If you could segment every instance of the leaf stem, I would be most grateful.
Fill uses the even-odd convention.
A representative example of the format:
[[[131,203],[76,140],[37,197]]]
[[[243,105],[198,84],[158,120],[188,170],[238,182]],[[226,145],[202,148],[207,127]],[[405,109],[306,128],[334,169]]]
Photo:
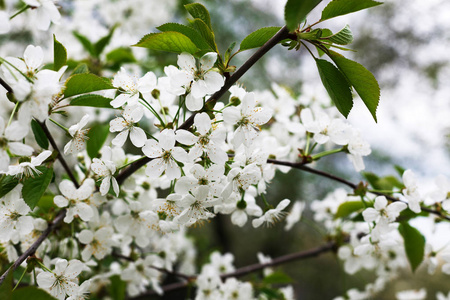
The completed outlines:
[[[64,126],[53,119],[51,118],[49,118],[50,121],[62,129],[67,133],[69,134],[69,129]]]
[[[11,20],[28,9],[32,7],[30,5],[26,5],[18,11],[9,18]]]
[[[312,156],[313,161],[314,160],[317,160],[321,158],[322,157],[337,153],[345,151],[344,150],[344,148],[338,148],[340,149],[335,149],[321,152],[317,154]]]

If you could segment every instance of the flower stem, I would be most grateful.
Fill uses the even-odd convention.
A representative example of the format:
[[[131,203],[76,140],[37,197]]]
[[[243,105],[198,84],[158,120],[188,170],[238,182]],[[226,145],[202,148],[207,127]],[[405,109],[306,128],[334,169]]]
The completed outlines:
[[[23,76],[25,79],[31,83],[35,82],[34,81],[19,69],[14,65],[1,57],[0,58],[0,63],[4,63],[10,66]],[[16,80],[18,80],[13,73],[12,73],[10,69],[9,72],[13,75]]]
[[[11,123],[14,115],[16,111],[19,104],[19,102],[16,102],[16,105],[14,107],[8,122],[7,126],[9,126]]]
[[[27,268],[25,268],[22,274],[17,283],[13,289],[12,291],[13,291],[18,287],[24,276],[26,274]]]
[[[322,157],[337,153],[341,152],[345,149],[343,148],[338,148],[340,149],[335,149],[321,152],[317,154],[312,156],[313,161],[314,160],[317,160],[321,158]]]
[[[69,129],[65,127],[64,126],[53,119],[51,118],[49,118],[50,121],[62,129],[68,133],[69,133]]]
[[[18,11],[9,18],[11,20],[28,9],[32,7],[30,5],[26,5]]]

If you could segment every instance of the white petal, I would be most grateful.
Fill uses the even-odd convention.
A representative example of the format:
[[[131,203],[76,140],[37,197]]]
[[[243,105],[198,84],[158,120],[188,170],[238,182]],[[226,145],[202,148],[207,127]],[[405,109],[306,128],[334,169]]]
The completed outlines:
[[[197,130],[202,136],[207,134],[211,128],[211,120],[207,113],[203,112],[204,113],[197,114],[194,119],[194,124]]]
[[[155,159],[151,161],[147,164],[146,173],[146,175],[152,178],[156,178],[160,176],[164,170],[165,169],[165,165],[163,160],[161,159]]]
[[[188,131],[186,130],[180,129],[176,131],[176,140],[180,143],[186,145],[192,145],[198,141],[198,137],[195,136],[195,135]]]
[[[138,127],[132,127],[130,131],[130,139],[134,146],[139,147],[143,147],[147,139],[147,137],[143,129],[142,129]]]
[[[43,288],[47,289],[49,288],[55,283],[56,279],[54,274],[47,272],[41,272],[43,273],[39,273],[36,278],[37,282],[38,285]]]
[[[85,221],[89,221],[94,215],[94,213],[92,209],[88,204],[84,203],[79,203],[76,205],[77,213],[82,220]]]
[[[207,71],[211,69],[214,65],[217,59],[217,53],[213,52],[209,52],[205,54],[204,54],[200,60],[201,69],[204,71]]]
[[[54,201],[55,205],[57,205],[59,207],[67,207],[69,202],[66,198],[60,195],[58,195],[54,197]]]
[[[129,133],[129,131],[128,129],[119,133],[111,142],[114,146],[118,147],[122,147],[126,141],[127,138]]]
[[[188,72],[194,73],[197,70],[196,65],[195,59],[191,54],[184,52],[179,55],[178,56],[177,63],[179,67]]]
[[[81,231],[78,236],[78,240],[83,244],[88,244],[92,242],[94,237],[94,233],[93,235],[92,231],[86,229],[82,231]]]
[[[204,102],[202,97],[193,97],[195,96],[191,93],[186,96],[186,107],[191,111],[196,111],[200,110],[203,106]]]
[[[101,195],[106,195],[109,191],[111,182],[111,178],[108,176],[103,179],[101,184],[100,187],[100,191]]]
[[[163,153],[161,147],[158,142],[152,139],[148,139],[145,143],[146,144],[142,147],[142,151],[147,157],[152,158],[161,157]]]
[[[162,131],[159,137],[159,144],[161,148],[165,150],[169,150],[173,148],[175,144],[175,134],[173,130],[170,129],[166,129]]]

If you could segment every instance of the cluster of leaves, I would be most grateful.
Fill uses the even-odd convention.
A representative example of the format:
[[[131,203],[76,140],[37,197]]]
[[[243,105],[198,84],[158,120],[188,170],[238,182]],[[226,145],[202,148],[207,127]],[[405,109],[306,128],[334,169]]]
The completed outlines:
[[[279,42],[291,49],[298,49],[307,42],[315,46],[320,56],[326,53],[332,62],[314,57],[323,84],[337,108],[347,118],[353,106],[352,87],[356,91],[363,101],[376,121],[376,111],[380,97],[380,88],[374,76],[360,64],[347,58],[329,48],[334,47],[341,50],[349,50],[340,46],[350,44],[353,40],[353,36],[348,25],[335,34],[330,29],[320,28],[312,30],[311,25],[300,28],[300,24],[305,23],[307,16],[322,0],[312,0],[306,1],[288,0],[285,9],[285,20],[290,33],[290,38]],[[219,54],[217,66],[222,73],[234,71],[234,67],[229,64],[234,55],[243,51],[260,47],[273,37],[283,27],[266,27],[258,29],[246,37],[240,44],[239,50],[231,55],[235,42],[226,50],[225,55],[221,58],[215,39],[208,10],[202,4],[194,3],[185,6],[191,17],[188,26],[176,23],[168,23],[158,27],[159,33],[151,33],[143,37],[135,46],[156,50],[178,53],[187,52],[199,57],[208,52],[215,52]],[[332,0],[322,12],[321,19],[316,24],[340,16],[382,4],[372,0]]]

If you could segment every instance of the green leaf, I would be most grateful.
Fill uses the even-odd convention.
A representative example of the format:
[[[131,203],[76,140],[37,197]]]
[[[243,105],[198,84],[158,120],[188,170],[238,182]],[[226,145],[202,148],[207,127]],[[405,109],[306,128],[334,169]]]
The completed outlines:
[[[121,280],[119,275],[115,275],[109,278],[111,283],[109,286],[109,293],[113,300],[123,300],[125,299],[126,291],[126,284],[125,282]]]
[[[404,173],[406,169],[402,167],[399,165],[394,165],[394,168],[400,176],[403,176],[403,172]]]
[[[18,179],[13,176],[9,175],[4,175],[0,177],[0,198],[1,198],[7,194],[18,185],[19,182]]]
[[[404,240],[404,245],[406,254],[410,264],[413,272],[417,269],[417,268],[422,262],[424,258],[425,248],[425,237],[415,228],[411,226],[406,222],[401,222],[398,229]]]
[[[42,166],[36,167],[42,174],[31,177],[26,178],[23,182],[22,195],[24,200],[31,209],[33,210],[46,190],[52,179],[53,175],[53,168]]]
[[[178,53],[187,52],[191,54],[195,53],[199,50],[195,44],[186,36],[178,32],[169,31],[167,32],[157,33],[153,33],[145,35],[137,44],[133,45],[134,46],[147,48],[153,50],[172,52]]]
[[[193,18],[197,18],[202,20],[209,28],[211,31],[212,29],[211,20],[210,15],[208,11],[202,4],[196,3],[191,3],[193,4],[188,4],[184,6],[189,13]]]
[[[109,124],[107,124],[95,123],[90,129],[87,135],[88,139],[86,143],[86,147],[88,154],[90,158],[96,158],[101,148],[106,140],[109,133]]]
[[[206,42],[208,45],[210,50],[213,50],[214,52],[218,52],[217,46],[215,42],[215,38],[214,34],[211,30],[205,23],[203,20],[197,18],[193,20],[190,20],[191,25],[193,26]]]
[[[58,208],[54,203],[54,199],[55,195],[43,195],[39,200],[36,206],[42,211],[46,213],[50,212],[53,208],[53,210]]]
[[[371,72],[358,63],[348,59],[337,53],[333,51],[329,50],[330,57],[338,67],[345,76],[349,82],[355,89],[369,110],[373,117],[377,123],[376,112],[380,97],[380,88],[377,81]]]
[[[292,282],[293,281],[291,277],[284,273],[279,271],[276,271],[267,276],[263,279],[263,283],[268,284],[288,284]]]
[[[44,149],[48,149],[49,145],[49,141],[42,128],[36,120],[32,119],[31,123],[31,127],[36,141],[40,147]]]
[[[106,61],[111,62],[119,64],[136,62],[136,59],[133,54],[130,48],[121,47],[113,50],[106,54]]]
[[[53,70],[57,71],[66,64],[67,60],[67,51],[65,47],[58,41],[56,39],[55,35],[53,35],[54,43],[54,61]]]
[[[163,32],[171,31],[178,32],[186,36],[200,49],[209,49],[210,47],[201,34],[191,27],[176,23],[166,23],[156,28],[159,30]]]
[[[282,27],[265,27],[257,30],[248,35],[241,43],[240,46],[240,51],[248,50],[249,49],[261,47],[263,45],[278,32],[281,28]]]
[[[0,286],[0,299],[5,300],[12,300],[12,291],[13,279],[13,275],[14,271],[12,269],[8,274],[3,282]]]
[[[41,300],[56,300],[56,299],[45,291],[36,287],[32,286],[27,286],[29,287],[20,288],[16,290],[12,293],[12,300],[22,300],[26,299]]]
[[[340,218],[344,218],[355,212],[359,211],[365,208],[364,203],[361,201],[349,201],[343,203],[339,206],[334,218],[336,219]]]
[[[73,96],[87,93],[102,90],[110,89],[114,89],[109,79],[97,76],[89,73],[90,74],[79,74],[73,75],[69,77],[65,84],[66,88],[64,91],[64,98],[72,97]]]
[[[70,105],[73,106],[83,106],[92,107],[105,108],[109,108],[113,109],[113,108],[110,104],[110,103],[113,99],[94,94],[90,94],[86,95],[82,95],[75,98],[70,101]]]
[[[89,73],[89,69],[86,63],[82,63],[78,65],[77,65],[75,69],[73,70],[72,75],[80,74],[84,74]]]
[[[102,53],[104,49],[110,42],[115,30],[118,26],[117,24],[113,26],[112,27],[107,35],[99,39],[93,46],[96,56],[97,58]]]
[[[339,111],[343,115],[347,118],[352,108],[353,104],[352,95],[350,87],[346,79],[342,73],[331,63],[325,60],[317,59],[316,62],[320,77],[323,84],[332,100]]]
[[[326,6],[322,12],[321,21],[325,20],[339,16],[351,13],[379,5],[384,3],[368,0],[333,0]]]
[[[290,31],[295,30],[300,23],[304,22],[304,21],[311,10],[315,8],[322,0],[288,0],[285,7],[285,21],[287,26]]]
[[[232,42],[225,52],[224,59],[225,64],[226,66],[229,62],[231,55],[232,52],[236,44],[236,42]]]
[[[85,36],[81,34],[76,31],[73,31],[73,34],[77,40],[81,43],[84,49],[89,52],[92,56],[96,56],[96,54],[94,46],[89,39]]]
[[[363,175],[367,180],[372,187],[377,190],[393,190],[394,187],[401,188],[403,188],[403,184],[397,177],[390,175],[385,176],[383,177],[379,177],[373,173],[369,172],[363,172]]]
[[[320,39],[326,39],[333,43],[341,45],[347,45],[353,42],[353,36],[351,31],[348,25],[346,25],[343,29],[336,33],[336,34],[328,36],[324,36]]]

